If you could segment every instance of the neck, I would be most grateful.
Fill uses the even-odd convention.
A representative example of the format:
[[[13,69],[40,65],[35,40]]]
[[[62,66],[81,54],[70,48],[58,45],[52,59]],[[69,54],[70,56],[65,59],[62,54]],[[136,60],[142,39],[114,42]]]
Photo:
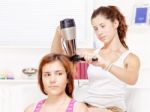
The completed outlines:
[[[49,95],[45,102],[43,106],[43,111],[44,109],[49,111],[52,112],[64,112],[66,110],[68,103],[70,99],[68,95],[67,97],[67,94],[61,94],[63,95],[59,95],[53,96],[55,95],[51,96]]]
[[[69,98],[65,93],[58,96],[59,95],[49,95],[46,101],[47,104],[53,104],[53,105],[63,101],[67,100],[67,98]]]
[[[113,51],[120,51],[125,50],[124,46],[122,44],[119,39],[119,36],[118,35],[114,36],[114,38],[108,43],[104,44],[104,47],[102,47],[106,50],[109,50],[110,52]]]

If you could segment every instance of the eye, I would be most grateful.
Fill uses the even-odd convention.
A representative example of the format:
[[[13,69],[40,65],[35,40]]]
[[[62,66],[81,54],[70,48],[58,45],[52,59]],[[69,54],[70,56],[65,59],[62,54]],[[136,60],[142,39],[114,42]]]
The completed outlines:
[[[100,27],[103,28],[106,26],[102,24],[101,23]]]
[[[51,74],[49,73],[44,73],[43,76],[46,77],[51,76]]]
[[[63,75],[63,72],[57,72],[57,76],[58,74],[59,76]]]
[[[96,27],[92,28],[95,30],[93,31],[98,31],[98,28]]]
[[[106,26],[103,25],[100,27],[104,28]]]

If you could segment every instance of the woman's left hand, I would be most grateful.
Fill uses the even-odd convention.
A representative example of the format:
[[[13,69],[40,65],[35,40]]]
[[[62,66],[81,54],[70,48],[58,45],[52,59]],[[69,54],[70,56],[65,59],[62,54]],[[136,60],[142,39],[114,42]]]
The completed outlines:
[[[104,59],[99,55],[94,55],[93,57],[98,59],[96,61],[92,61],[89,63],[95,66],[98,66],[104,69],[105,68],[107,68],[105,67],[111,63],[109,62]]]

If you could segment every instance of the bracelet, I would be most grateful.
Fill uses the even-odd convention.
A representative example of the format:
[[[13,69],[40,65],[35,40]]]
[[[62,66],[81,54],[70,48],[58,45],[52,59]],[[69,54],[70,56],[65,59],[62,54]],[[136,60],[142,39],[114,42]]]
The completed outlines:
[[[111,68],[113,64],[112,62],[111,64],[109,64],[106,70],[106,71],[110,71]]]
[[[106,72],[108,68],[110,64],[110,63],[106,66],[104,67],[106,68],[103,68]]]

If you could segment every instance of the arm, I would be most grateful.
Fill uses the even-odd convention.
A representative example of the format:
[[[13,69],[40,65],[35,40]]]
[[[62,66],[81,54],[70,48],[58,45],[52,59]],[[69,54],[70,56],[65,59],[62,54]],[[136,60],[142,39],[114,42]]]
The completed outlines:
[[[121,68],[117,66],[113,65],[112,66],[109,71],[110,72],[116,76],[117,78],[130,85],[134,85],[137,81],[139,72],[140,65],[140,61],[138,57],[135,55],[130,53],[126,60],[125,60],[124,64],[124,68]]]
[[[110,63],[110,61],[107,61],[103,59],[100,55],[97,55],[98,59],[98,61],[94,62],[91,61],[91,57],[88,55],[86,56],[85,54],[84,57],[87,61],[89,63],[93,64],[94,66],[98,66],[104,69],[105,70],[109,71],[111,73],[115,76],[120,80],[130,85],[134,85],[137,81],[139,72],[140,65],[140,61],[138,57],[135,55],[131,53],[127,56],[127,57],[124,62],[124,66],[123,68],[116,65]]]
[[[51,52],[54,53],[64,53],[64,51],[62,47],[61,40],[61,36],[62,38],[61,34],[60,27],[58,26],[55,33],[53,41],[51,47]]]
[[[94,51],[94,49],[92,48],[79,48],[76,50],[76,54],[80,56],[80,57],[84,57],[85,60],[84,63],[88,63],[88,61],[86,59],[85,55],[90,55],[91,53],[93,57]]]

